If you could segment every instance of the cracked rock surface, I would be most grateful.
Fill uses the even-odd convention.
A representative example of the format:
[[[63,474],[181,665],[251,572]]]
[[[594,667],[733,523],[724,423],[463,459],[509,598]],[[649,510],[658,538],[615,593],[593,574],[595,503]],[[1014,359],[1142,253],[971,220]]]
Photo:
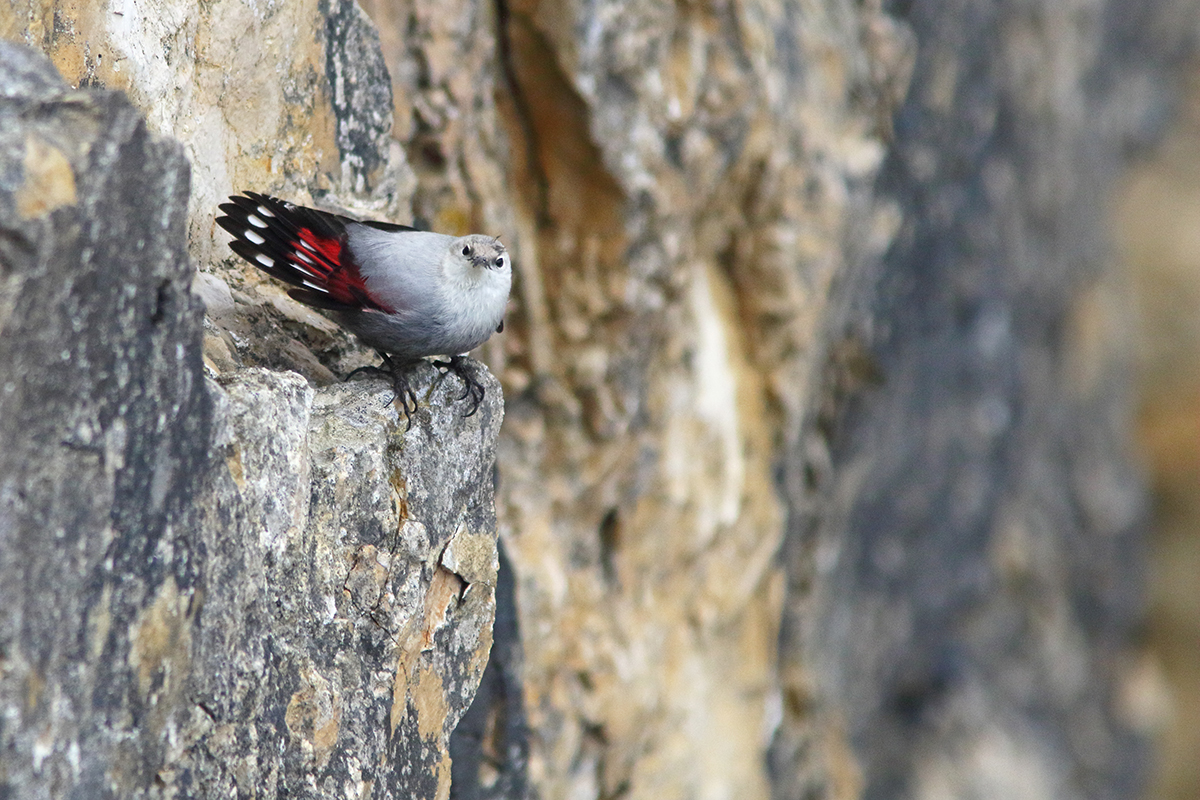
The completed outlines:
[[[1128,323],[1105,245],[1102,203],[1125,159],[1164,119],[1194,24],[1190,0],[820,0],[137,0],[14,0],[0,6],[0,33],[44,51],[72,87],[123,91],[154,133],[177,140],[191,163],[190,203],[181,211],[186,167],[148,154],[171,149],[117,113],[111,137],[89,109],[121,105],[114,95],[77,92],[8,135],[0,309],[15,395],[3,397],[5,508],[22,515],[2,590],[21,611],[5,621],[3,737],[21,786],[94,786],[106,769],[165,795],[220,791],[604,800],[1002,797],[1133,798],[1144,732],[1120,699],[1133,697],[1142,494],[1125,448]],[[397,432],[382,384],[338,382],[374,356],[229,250],[213,209],[240,189],[442,232],[502,234],[515,270],[505,330],[475,353],[496,377],[487,400],[506,405],[459,418],[454,377],[422,376],[433,395],[410,432]],[[81,164],[116,158],[139,188],[91,201]],[[202,348],[182,250],[153,231],[184,228],[204,308]],[[494,443],[498,554],[467,479],[491,486]],[[10,84],[32,97],[58,82],[31,68]],[[492,575],[498,595],[491,656],[484,649]],[[59,254],[90,268],[42,274]],[[440,748],[479,679],[479,699]],[[40,466],[69,453],[76,473]],[[105,252],[121,265],[89,272]],[[256,638],[237,618],[272,631]]]
[[[422,402],[409,429],[393,403],[389,384],[376,380],[314,388],[300,375],[249,368],[206,379],[201,357],[201,306],[190,291],[193,269],[183,248],[189,172],[178,146],[149,132],[140,114],[120,93],[67,89],[43,55],[0,42],[0,212],[0,595],[0,795],[8,797],[445,797],[450,781],[448,738],[472,698],[490,651],[497,564],[492,469],[504,402],[496,379],[478,370],[488,394],[476,414],[465,418],[458,379],[424,363],[412,379]]]
[[[250,368],[222,378],[212,390],[217,401],[215,452],[220,455],[190,527],[203,532],[212,584],[194,630],[192,699],[203,712],[191,746],[179,752],[175,772],[188,771],[206,793],[245,786],[292,795],[315,789],[319,796],[436,797],[449,786],[448,738],[472,698],[490,650],[497,563],[491,471],[501,406],[497,384],[488,376],[489,395],[474,416],[463,419],[455,378],[426,365],[413,384],[429,393],[408,431],[386,382],[365,381],[313,390],[301,376]]]

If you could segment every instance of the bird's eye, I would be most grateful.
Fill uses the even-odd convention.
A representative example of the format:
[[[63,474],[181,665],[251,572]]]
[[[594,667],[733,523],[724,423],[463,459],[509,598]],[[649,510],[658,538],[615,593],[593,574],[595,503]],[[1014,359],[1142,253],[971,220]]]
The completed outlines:
[[[498,257],[495,262],[496,266],[498,267],[502,267],[504,263],[504,261],[503,257]]]
[[[468,245],[464,245],[461,252],[463,256],[471,256],[471,249]]]

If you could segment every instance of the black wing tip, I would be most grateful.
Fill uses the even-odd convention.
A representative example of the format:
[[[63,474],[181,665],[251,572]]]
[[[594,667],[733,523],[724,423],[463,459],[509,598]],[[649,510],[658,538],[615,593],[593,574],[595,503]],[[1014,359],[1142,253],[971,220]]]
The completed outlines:
[[[252,206],[244,197],[238,196],[230,196],[227,202],[219,203],[217,208],[226,215],[234,217],[245,216],[249,211]]]
[[[229,247],[238,255],[260,269],[269,271],[275,268],[274,263],[270,266],[265,265],[257,260],[257,256],[262,254],[258,248],[248,242],[241,239],[235,239],[229,243]],[[277,261],[270,256],[266,256],[274,262]]]
[[[358,224],[363,225],[380,230],[390,232],[418,232],[422,230],[415,227],[400,224],[374,220],[351,220]]]
[[[220,216],[215,219],[216,224],[232,235],[239,236],[244,229],[244,219],[240,220],[234,216],[232,212],[226,211],[227,216]]]
[[[269,210],[275,212],[288,209],[289,204],[284,201],[269,195],[247,190],[237,194],[229,195],[227,203],[218,204],[218,208],[229,213],[230,209],[235,209],[241,213],[246,214],[256,213],[258,206],[264,206]]]
[[[287,294],[294,299],[313,308],[336,311],[349,311],[360,310],[356,306],[339,302],[327,294],[319,292],[307,287],[288,289]]]
[[[340,227],[348,223],[354,223],[389,232],[423,232],[427,227],[413,226],[377,220],[355,218],[332,212],[295,204],[263,193],[245,190],[240,193],[228,196],[229,202],[218,205],[218,209],[230,215],[238,214],[245,215],[255,213],[259,205],[265,206],[280,218],[291,214],[298,215],[309,222],[335,220]],[[337,234],[337,230],[329,230],[330,235]]]

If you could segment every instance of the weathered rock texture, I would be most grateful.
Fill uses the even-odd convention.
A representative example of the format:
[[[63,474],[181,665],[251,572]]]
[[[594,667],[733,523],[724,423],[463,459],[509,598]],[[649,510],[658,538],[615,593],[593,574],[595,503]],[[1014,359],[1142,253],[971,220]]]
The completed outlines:
[[[842,391],[823,420],[830,452],[816,475],[820,514],[794,519],[793,589],[786,617],[783,668],[786,713],[772,756],[780,776],[802,776],[811,766],[806,723],[815,708],[836,713],[854,745],[864,798],[921,797],[1117,798],[1137,796],[1146,758],[1131,691],[1140,662],[1128,639],[1140,616],[1144,500],[1129,458],[1131,411],[1127,359],[1132,325],[1126,285],[1111,272],[1103,202],[1130,148],[1144,143],[1173,88],[1161,77],[1186,43],[1168,4],[1144,6],[1134,15],[1123,4],[915,3],[905,13],[921,46],[910,93],[900,113],[879,189],[905,208],[905,222],[880,268],[878,285],[857,287],[851,303],[872,309],[850,317],[856,337],[832,354],[830,391]],[[801,782],[783,780],[777,796],[804,797]]]
[[[66,89],[43,56],[0,42],[0,211],[3,215],[0,334],[0,780],[5,797],[445,797],[450,785],[449,737],[472,697],[490,652],[497,564],[492,470],[502,405],[498,383],[481,371],[489,395],[476,414],[464,419],[456,402],[462,386],[428,366],[416,380],[425,402],[408,429],[379,380],[315,389],[302,376],[252,369],[227,371],[206,387],[201,357],[201,306],[189,290],[194,273],[184,248],[189,172],[177,146],[149,133],[138,111],[118,93]]]
[[[574,2],[431,0],[242,3],[58,4],[26,0],[0,12],[0,32],[43,48],[72,83],[125,89],[155,131],[176,137],[195,166],[187,235],[206,309],[204,361],[231,394],[247,365],[293,368],[320,388],[369,357],[333,325],[230,256],[211,216],[221,196],[244,187],[456,232],[503,233],[518,271],[506,332],[482,350],[507,395],[496,511],[514,582],[480,700],[454,744],[457,795],[604,798],[938,796],[973,791],[1013,796],[999,776],[1016,775],[1028,797],[1133,793],[1128,727],[1114,709],[1126,632],[1134,617],[1137,490],[1120,449],[1124,407],[1106,325],[1098,199],[1117,169],[1122,141],[1163,108],[1164,59],[1151,58],[1120,3],[912,2],[886,12],[879,2]],[[313,793],[341,794],[351,748],[376,765],[370,743],[329,751],[325,698],[339,696],[359,715],[377,655],[366,649],[303,685],[311,758],[336,779]],[[317,388],[331,414],[352,413],[354,391]],[[366,462],[346,468],[346,487],[378,479]],[[1148,31],[1173,7],[1164,0],[1141,6]],[[244,780],[268,792],[271,773],[254,760]],[[298,673],[331,656],[290,649]],[[448,622],[470,638],[475,616]],[[270,737],[243,742],[249,760]]]
[[[199,621],[191,630],[190,727],[180,723],[180,746],[165,759],[167,786],[186,796],[249,794],[296,796],[444,797],[450,784],[449,736],[470,703],[490,650],[497,566],[492,470],[500,412],[499,387],[490,379],[491,398],[466,422],[454,408],[459,389],[429,367],[422,378],[433,413],[421,409],[410,431],[391,402],[391,389],[378,382],[314,390],[299,376],[251,369],[223,376],[214,394],[219,410],[212,451],[217,461],[185,527],[202,535],[207,557]]]
[[[0,633],[3,776],[6,795],[18,797],[66,796],[69,790],[101,797],[150,787],[168,746],[165,728],[182,709],[173,697],[183,689],[194,596],[204,559],[180,519],[194,507],[209,449],[213,407],[203,387],[199,343],[201,308],[189,291],[191,272],[182,235],[189,174],[177,146],[150,135],[137,110],[119,95],[67,91],[43,56],[4,42],[0,59],[0,145],[3,161],[0,315]]]

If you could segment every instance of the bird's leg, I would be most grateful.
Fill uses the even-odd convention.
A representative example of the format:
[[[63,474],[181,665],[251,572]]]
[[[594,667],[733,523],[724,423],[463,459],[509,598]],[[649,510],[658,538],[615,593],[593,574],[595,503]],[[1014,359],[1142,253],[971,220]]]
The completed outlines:
[[[407,369],[410,365],[394,361],[389,355],[381,351],[377,351],[390,371],[395,395],[399,399],[407,420],[406,431],[411,428],[412,420],[412,414],[418,409],[417,395],[408,382]]]
[[[412,414],[416,411],[418,406],[416,394],[408,382],[407,371],[408,364],[396,362],[387,353],[377,350],[378,354],[384,362],[384,367],[370,365],[357,368],[347,375],[345,380],[348,381],[356,375],[362,373],[391,379],[394,396],[393,400],[399,399],[406,418],[406,431],[411,428],[412,420]]]
[[[463,417],[469,417],[475,414],[485,395],[484,387],[477,381],[471,373],[471,369],[468,365],[469,359],[463,355],[451,356],[448,362],[438,361],[434,362],[439,366],[458,375],[464,381],[464,393],[458,397],[460,401],[469,397],[472,401],[471,409]]]

